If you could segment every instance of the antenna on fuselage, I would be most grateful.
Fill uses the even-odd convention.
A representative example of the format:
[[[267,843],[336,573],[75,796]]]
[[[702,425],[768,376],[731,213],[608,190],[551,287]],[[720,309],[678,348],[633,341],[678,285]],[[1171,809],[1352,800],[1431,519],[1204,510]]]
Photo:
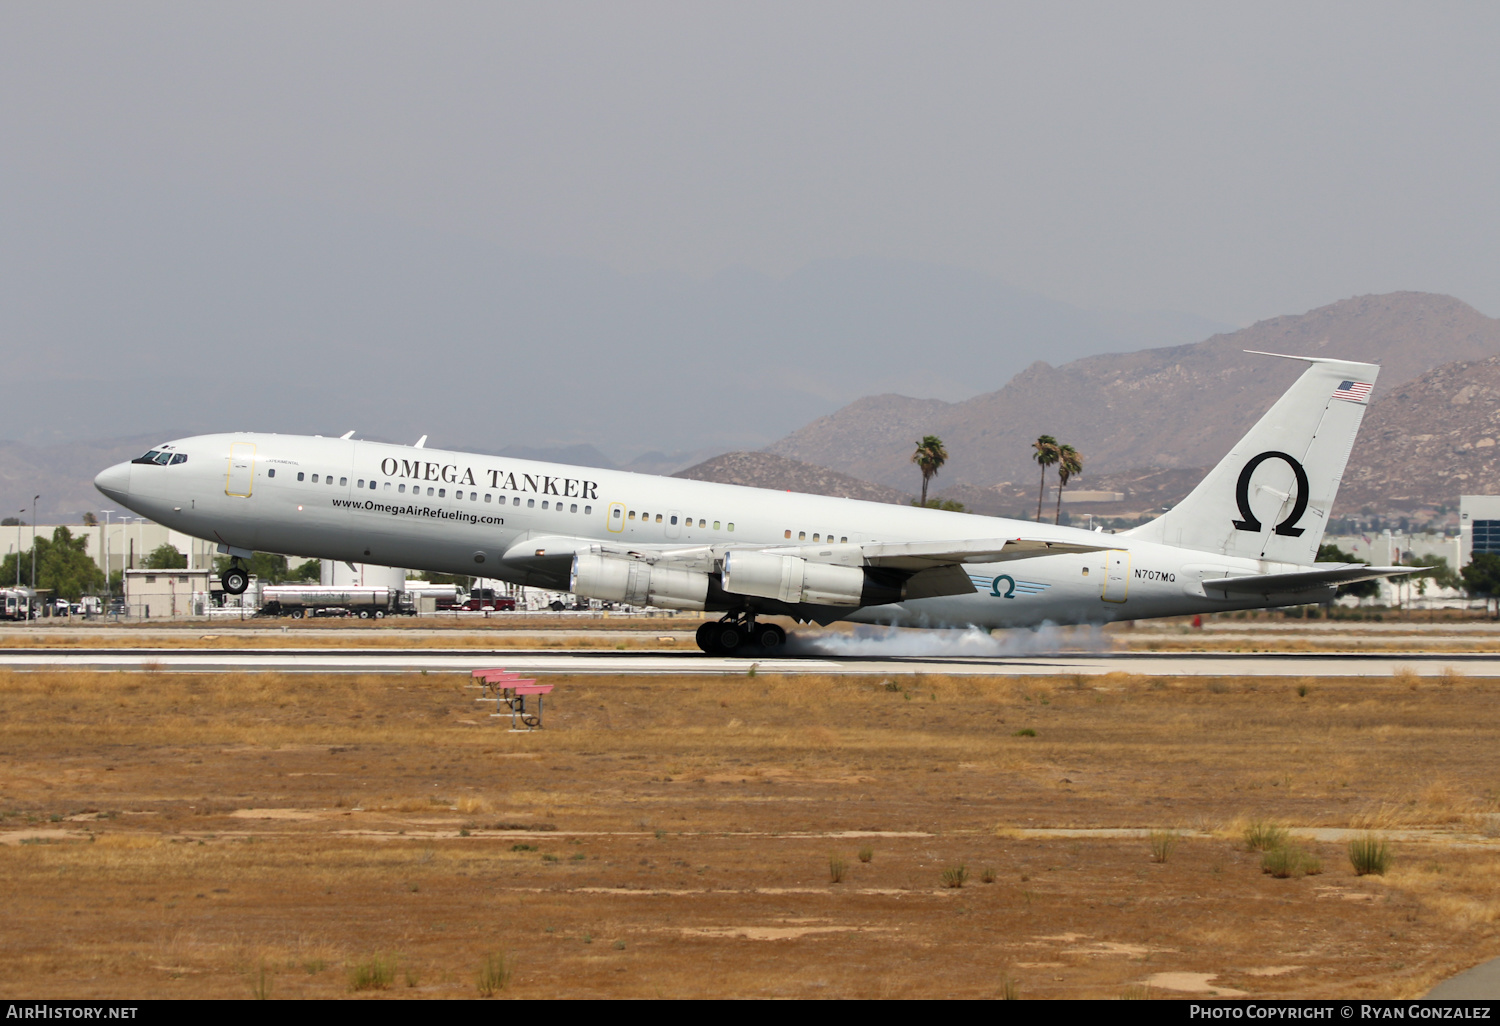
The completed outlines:
[[[340,440],[347,440],[351,438],[355,432],[351,430],[340,436]]]
[[[418,439],[418,440],[413,447],[419,449],[424,447],[428,437],[429,436],[425,434]]]

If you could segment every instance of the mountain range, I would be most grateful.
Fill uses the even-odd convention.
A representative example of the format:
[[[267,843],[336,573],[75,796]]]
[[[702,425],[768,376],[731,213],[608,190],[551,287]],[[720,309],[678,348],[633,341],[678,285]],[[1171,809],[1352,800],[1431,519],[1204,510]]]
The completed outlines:
[[[1036,494],[1037,469],[1032,460],[1032,441],[1045,432],[1077,447],[1085,456],[1084,473],[1075,488],[1102,488],[1108,479],[1154,471],[1208,467],[1219,460],[1300,373],[1300,363],[1249,353],[1245,350],[1359,360],[1382,365],[1369,418],[1351,462],[1351,482],[1357,472],[1361,504],[1368,490],[1392,486],[1409,501],[1441,502],[1456,490],[1440,473],[1414,476],[1387,454],[1391,438],[1419,426],[1418,404],[1427,402],[1465,371],[1447,371],[1419,389],[1413,384],[1441,367],[1460,363],[1481,378],[1500,349],[1500,324],[1451,296],[1403,292],[1350,298],[1300,315],[1278,317],[1192,344],[1083,358],[1057,366],[1035,362],[998,390],[955,403],[890,394],[862,398],[770,445],[769,452],[894,487],[914,491],[920,478],[909,460],[916,440],[929,433],[942,437],[950,457],[938,478],[939,494],[969,489]],[[1454,433],[1480,412],[1482,391],[1455,411]]]

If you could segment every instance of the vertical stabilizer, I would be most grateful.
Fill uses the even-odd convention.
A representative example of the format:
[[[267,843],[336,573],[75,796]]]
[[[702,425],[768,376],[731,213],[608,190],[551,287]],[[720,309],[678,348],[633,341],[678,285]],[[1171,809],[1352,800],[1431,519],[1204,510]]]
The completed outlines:
[[[1351,450],[1379,369],[1377,365],[1319,358],[1284,357],[1305,360],[1312,365],[1182,502],[1154,521],[1128,533],[1132,536],[1203,551],[1307,565],[1313,563]]]

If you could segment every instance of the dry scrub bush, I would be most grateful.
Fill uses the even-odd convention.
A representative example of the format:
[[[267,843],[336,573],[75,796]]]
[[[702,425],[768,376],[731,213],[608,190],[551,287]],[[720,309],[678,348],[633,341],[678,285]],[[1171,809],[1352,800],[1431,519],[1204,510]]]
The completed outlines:
[[[961,865],[944,869],[941,875],[943,886],[947,888],[959,888],[963,887],[968,878],[968,871],[965,865]]]
[[[1180,835],[1175,831],[1151,831],[1149,838],[1152,862],[1163,863],[1167,862],[1171,854],[1180,839]]]
[[[1256,818],[1250,820],[1244,830],[1243,838],[1248,851],[1264,851],[1265,852],[1283,848],[1288,844],[1288,832],[1285,827],[1271,820]]]
[[[1322,872],[1322,862],[1317,856],[1297,847],[1285,845],[1265,851],[1262,860],[1262,871],[1277,878],[1289,878],[1307,875],[1316,875]]]
[[[375,955],[370,958],[352,965],[349,971],[349,987],[350,991],[384,990],[389,988],[395,977],[396,967],[394,959],[380,955]]]
[[[482,997],[489,997],[498,991],[508,987],[512,973],[512,965],[505,954],[496,952],[488,955],[477,975],[476,983],[478,992]]]
[[[830,882],[835,884],[843,882],[846,876],[848,867],[844,859],[836,855],[830,857],[828,865],[829,871]]]
[[[1349,841],[1348,852],[1351,865],[1357,875],[1385,875],[1391,859],[1391,853],[1386,841],[1367,834]]]

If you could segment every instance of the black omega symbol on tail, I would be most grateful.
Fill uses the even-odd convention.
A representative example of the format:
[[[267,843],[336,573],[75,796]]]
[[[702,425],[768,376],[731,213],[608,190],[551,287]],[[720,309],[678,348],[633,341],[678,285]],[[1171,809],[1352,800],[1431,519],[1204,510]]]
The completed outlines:
[[[1269,459],[1281,459],[1293,469],[1296,483],[1296,498],[1290,515],[1275,527],[1274,534],[1296,538],[1304,533],[1304,529],[1293,526],[1303,517],[1308,505],[1308,479],[1304,468],[1300,462],[1289,454],[1277,451],[1267,451],[1257,455],[1246,464],[1239,476],[1236,489],[1236,500],[1243,519],[1233,521],[1234,528],[1244,531],[1259,531],[1263,526],[1251,509],[1249,498],[1249,488],[1251,477],[1260,464]]]

